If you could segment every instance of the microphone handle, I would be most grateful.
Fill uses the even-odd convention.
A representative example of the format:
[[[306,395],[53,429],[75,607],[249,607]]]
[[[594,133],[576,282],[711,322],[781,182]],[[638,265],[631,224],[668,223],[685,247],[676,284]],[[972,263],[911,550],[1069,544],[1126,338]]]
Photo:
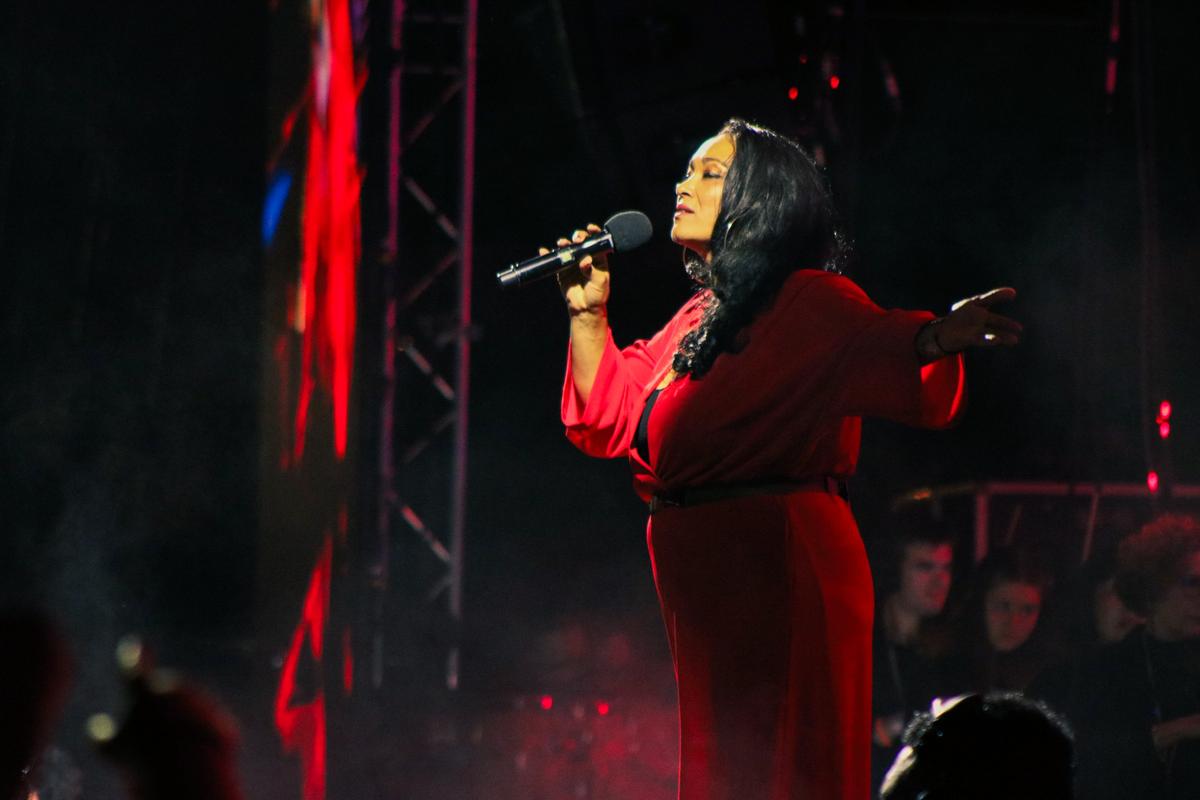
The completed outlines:
[[[505,288],[523,285],[554,275],[575,265],[585,256],[611,252],[613,248],[612,235],[606,232],[599,236],[587,239],[583,243],[564,246],[546,254],[512,264],[505,270],[497,273],[496,277],[501,286]]]

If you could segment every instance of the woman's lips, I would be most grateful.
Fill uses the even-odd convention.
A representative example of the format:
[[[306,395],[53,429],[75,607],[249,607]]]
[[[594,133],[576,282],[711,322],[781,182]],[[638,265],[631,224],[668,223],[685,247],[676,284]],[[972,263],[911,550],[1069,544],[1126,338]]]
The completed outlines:
[[[679,205],[675,207],[674,217],[677,218],[684,214],[688,214],[693,213],[691,209],[683,205]]]

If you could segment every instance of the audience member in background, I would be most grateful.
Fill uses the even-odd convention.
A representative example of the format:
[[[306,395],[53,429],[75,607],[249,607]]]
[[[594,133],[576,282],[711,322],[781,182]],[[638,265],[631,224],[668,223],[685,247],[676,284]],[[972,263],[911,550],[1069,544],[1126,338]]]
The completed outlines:
[[[1200,798],[1200,523],[1189,517],[1168,514],[1154,521],[1120,543],[1115,589],[1130,609],[1144,616],[1146,624],[1115,644],[1102,648],[1082,668],[1073,707],[1067,709],[1078,730],[1080,763],[1080,795],[1095,800],[1146,798],[1177,800]]]
[[[1116,546],[1096,553],[1059,596],[1065,599],[1056,604],[1056,613],[1048,628],[1057,655],[1027,688],[1026,693],[1044,700],[1055,708],[1071,709],[1078,706],[1082,671],[1093,659],[1098,649],[1121,641],[1144,622],[1142,618],[1126,606],[1115,590]]]
[[[873,740],[872,759],[873,787],[878,788],[887,769],[898,751],[901,735],[913,714],[928,708],[933,699],[943,690],[938,658],[940,648],[929,623],[944,612],[951,585],[953,550],[951,537],[937,522],[922,514],[899,519],[874,567],[879,587],[879,603],[876,611],[873,651]]]
[[[118,660],[130,686],[131,706],[119,729],[108,715],[95,715],[89,722],[89,731],[101,752],[120,768],[132,800],[243,800],[235,766],[236,726],[231,716],[212,699],[197,688],[182,682],[172,674],[150,666],[139,642],[126,639],[118,649]]]
[[[0,695],[0,800],[25,800],[35,779],[40,755],[49,742],[51,731],[62,709],[70,682],[71,667],[67,648],[56,628],[46,617],[35,612],[9,610],[0,613]]]
[[[1058,716],[1042,704],[1016,694],[1000,693],[984,695],[975,694],[946,701],[936,701],[931,712],[918,715],[904,734],[904,746],[887,775],[880,796],[882,800],[1065,800],[1072,798],[1072,740],[1070,730]]]
[[[1027,550],[1007,548],[994,551],[980,565],[972,581],[971,592],[957,621],[956,650],[947,667],[947,687],[955,691],[945,693],[1001,691],[1023,691],[1048,660],[1046,636],[1039,633],[1039,620],[1052,582],[1050,574],[1037,554]]]
[[[1125,604],[1116,590],[1115,577],[1101,581],[1095,586],[1092,593],[1093,602],[1091,619],[1095,638],[1094,643],[1098,646],[1114,644],[1122,640],[1145,621]]]
[[[1085,651],[1120,641],[1145,621],[1122,601],[1115,588],[1115,576],[1117,567],[1115,546],[1096,552],[1063,593],[1064,602],[1055,604],[1060,607],[1054,628],[1055,638],[1073,651]]]

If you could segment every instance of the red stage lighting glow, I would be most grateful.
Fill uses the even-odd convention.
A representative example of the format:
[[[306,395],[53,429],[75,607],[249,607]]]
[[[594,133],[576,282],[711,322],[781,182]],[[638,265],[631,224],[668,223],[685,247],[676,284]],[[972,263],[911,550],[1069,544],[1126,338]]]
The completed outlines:
[[[350,24],[349,0],[333,0],[323,6],[325,19],[313,21],[329,31],[328,42],[319,37],[314,47],[314,69],[308,92],[308,153],[304,182],[300,276],[295,327],[302,335],[302,375],[295,418],[294,463],[300,463],[304,453],[309,407],[314,389],[319,385],[330,395],[333,417],[334,451],[338,459],[345,457],[348,435],[349,398],[356,323],[355,290],[357,262],[360,254],[359,203],[361,172],[357,162],[357,102],[360,83],[356,74]]]
[[[1159,477],[1157,472],[1152,470],[1153,471],[1148,472],[1146,481],[1148,488],[1151,493],[1157,493],[1159,489]]]
[[[543,695],[540,699],[540,704],[542,709],[547,710],[552,709],[554,702],[552,695]]]
[[[829,85],[831,89],[836,90],[840,87],[840,78],[836,75],[832,75],[829,79]]]
[[[1158,426],[1160,438],[1165,440],[1169,437],[1170,433],[1170,423],[1166,421],[1161,421]]]
[[[794,101],[798,98],[799,92],[797,87],[793,86],[788,89],[787,95],[790,100]]]
[[[353,52],[350,0],[330,0],[310,6],[312,36],[312,68],[304,98],[284,122],[284,138],[288,140],[298,122],[307,127],[307,149],[304,169],[298,273],[287,313],[288,326],[301,338],[301,357],[291,417],[293,436],[290,453],[281,458],[281,468],[298,468],[303,462],[313,401],[320,392],[317,409],[330,408],[332,419],[332,441],[315,443],[319,449],[329,448],[338,462],[345,458],[348,442],[352,366],[356,326],[356,272],[361,250],[359,201],[362,173],[357,161],[357,101],[363,77]],[[334,661],[341,653],[341,682],[345,694],[353,690],[353,656],[348,631],[339,636],[328,628],[334,533],[327,531],[308,583],[299,620],[284,661],[274,701],[274,721],[285,751],[300,756],[303,800],[325,800],[327,775],[325,686],[296,688],[302,664],[312,665],[304,670],[321,676],[328,652]],[[276,346],[282,388],[291,390],[287,339]],[[347,521],[344,507],[338,520],[338,536],[344,543]],[[338,674],[330,663],[329,676]]]
[[[1170,402],[1165,400],[1160,403],[1158,416],[1162,422],[1170,419],[1172,414],[1172,406]]]
[[[301,621],[295,630],[284,662],[274,704],[275,725],[280,734],[285,752],[297,752],[301,758],[303,800],[324,800],[326,783],[326,752],[325,697],[322,687],[317,687],[314,698],[295,703],[298,668],[302,657],[318,665],[323,661],[325,628],[328,616],[332,558],[332,540],[328,535],[311,575],[303,606]]]
[[[606,716],[610,711],[610,703],[603,701],[599,701],[596,703],[596,707],[597,713],[601,716]]]

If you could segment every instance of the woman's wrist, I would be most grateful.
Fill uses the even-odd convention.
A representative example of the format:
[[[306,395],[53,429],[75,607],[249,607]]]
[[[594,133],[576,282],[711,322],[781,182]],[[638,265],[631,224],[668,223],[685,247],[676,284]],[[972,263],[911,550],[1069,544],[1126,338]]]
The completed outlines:
[[[950,355],[949,351],[945,350],[938,338],[938,329],[945,318],[936,318],[926,323],[918,330],[914,343],[918,360],[922,365],[928,364]]]
[[[606,322],[607,318],[607,309],[605,304],[586,308],[578,309],[570,305],[567,306],[569,315],[573,322],[578,321],[585,323],[591,322],[598,323]]]

